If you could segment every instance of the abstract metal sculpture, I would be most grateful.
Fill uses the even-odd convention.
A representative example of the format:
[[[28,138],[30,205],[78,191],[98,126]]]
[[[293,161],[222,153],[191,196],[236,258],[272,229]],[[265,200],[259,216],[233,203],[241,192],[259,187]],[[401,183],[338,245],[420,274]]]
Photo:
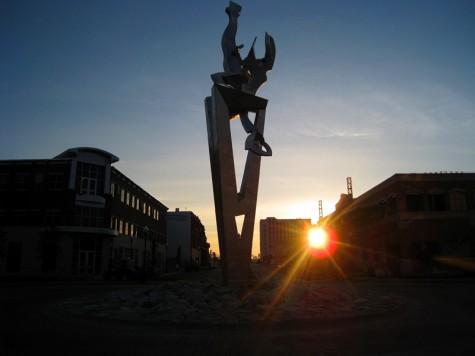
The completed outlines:
[[[266,53],[264,58],[256,59],[254,49],[255,39],[247,57],[243,60],[239,54],[244,45],[236,45],[237,22],[241,9],[240,5],[231,1],[226,9],[229,19],[228,24],[223,34],[221,43],[224,57],[224,71],[210,75],[214,83],[211,96],[205,99],[209,147],[218,233],[223,279],[224,283],[246,283],[250,277],[250,263],[257,197],[261,156],[272,156],[272,150],[263,138],[267,100],[256,96],[256,91],[267,79],[266,72],[272,69],[276,53],[274,39],[266,33],[265,38]],[[239,117],[244,130],[249,134],[244,145],[248,153],[240,189],[237,191],[230,125],[230,121]],[[238,233],[236,217],[244,216],[241,234]],[[249,112],[255,113],[254,123],[249,117]]]

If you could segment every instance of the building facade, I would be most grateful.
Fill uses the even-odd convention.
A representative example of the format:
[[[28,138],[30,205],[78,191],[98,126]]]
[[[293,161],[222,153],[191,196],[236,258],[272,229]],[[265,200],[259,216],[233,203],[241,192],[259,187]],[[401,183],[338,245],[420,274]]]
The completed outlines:
[[[205,229],[198,216],[190,211],[181,211],[177,208],[174,212],[168,212],[167,217],[168,258],[170,268],[186,268],[207,267],[209,264],[209,244],[205,233]]]
[[[167,217],[168,208],[112,166],[111,183],[111,209],[110,216],[111,228],[116,232],[117,237],[113,239],[111,256],[115,264],[120,261],[129,260],[135,269],[146,270],[147,274],[157,274],[166,269]]]
[[[165,254],[166,226],[166,207],[137,186],[112,166],[119,158],[107,152],[96,148],[81,147],[69,149],[52,159],[22,160],[0,160],[0,274],[31,276],[45,275],[66,276],[97,276],[109,269],[111,260],[115,257],[133,258],[148,255],[142,251],[151,249],[143,242],[148,239],[155,240],[161,245],[156,250]],[[132,253],[126,249],[124,240],[136,239],[135,249],[131,243]],[[130,199],[121,201],[121,191]],[[132,208],[132,197],[136,198]]]
[[[342,269],[348,274],[361,273],[384,276],[422,276],[456,274],[456,275],[473,273],[475,257],[475,173],[429,173],[425,174],[396,174],[354,199],[343,194],[335,212],[320,222],[332,226],[339,236],[340,243],[336,259]]]
[[[302,253],[307,241],[308,230],[312,227],[311,223],[311,219],[277,219],[272,217],[260,220],[260,252],[262,262],[270,264],[281,264],[293,258],[297,254]]]

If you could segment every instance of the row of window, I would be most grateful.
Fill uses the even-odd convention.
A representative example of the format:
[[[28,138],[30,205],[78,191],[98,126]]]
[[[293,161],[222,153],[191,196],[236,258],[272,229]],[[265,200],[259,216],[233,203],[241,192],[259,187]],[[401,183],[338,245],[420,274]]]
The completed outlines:
[[[301,238],[307,234],[310,224],[305,222],[305,220],[297,220],[293,221],[269,221],[264,228],[266,229],[274,241],[281,240],[279,241],[288,240],[296,240]]]
[[[133,238],[144,237],[143,227],[125,220],[115,217],[111,217],[111,229],[115,230],[120,234],[125,236],[129,236]],[[147,238],[156,241],[160,243],[166,243],[166,237],[163,235],[151,230],[149,230]]]
[[[113,197],[115,197],[117,188],[120,188],[120,201],[125,204],[136,210],[140,211],[144,214],[149,216],[156,220],[160,220],[160,211],[152,206],[151,204],[147,204],[145,201],[141,201],[138,197],[121,187],[117,187],[115,183],[111,183],[111,193]]]
[[[395,196],[391,196],[391,197],[384,201],[381,201],[371,207],[372,208],[371,215],[376,217],[380,216],[389,215],[397,212],[397,204]]]
[[[46,178],[45,173],[39,172],[35,173],[15,173],[12,182],[10,174],[0,174],[0,191],[6,191],[10,189],[21,191],[31,189],[33,184],[38,185],[44,184],[46,180],[47,190],[60,190],[64,189],[64,173],[56,172],[48,173]]]
[[[7,213],[3,208],[0,212],[0,224],[7,226],[56,226],[64,224],[62,217],[61,209],[13,209]],[[85,207],[79,206],[76,210],[74,218],[74,226],[91,227],[104,227],[104,208]]]
[[[449,192],[448,199],[445,193],[431,193],[426,195],[424,194],[406,194],[406,205],[407,211],[415,212],[416,211],[444,211],[448,210],[455,211],[464,211],[468,210],[467,197],[467,193],[460,191]]]
[[[51,172],[45,178],[45,173],[16,173],[13,178],[13,181],[10,181],[10,174],[0,174],[0,191],[6,191],[10,189],[18,191],[26,191],[32,189],[33,185],[37,186],[45,184],[46,180],[47,189],[52,191],[59,190],[63,190],[65,187],[65,174],[58,172]],[[82,170],[78,172],[76,180],[76,189],[78,193],[92,195],[103,194],[103,188],[104,180],[102,176],[96,177],[98,173],[91,173],[95,177],[90,177],[90,172]]]
[[[75,226],[90,227],[95,227],[104,228],[104,220],[105,212],[103,208],[99,208],[83,206],[77,206],[76,209],[74,222]]]
[[[3,209],[0,212],[0,226],[55,226],[61,224],[61,209],[48,209],[44,210],[38,209],[33,209],[29,210],[25,209],[13,209],[10,211]]]
[[[435,211],[464,211],[468,210],[467,194],[462,191],[453,191],[448,194],[441,192],[435,192],[426,194],[420,193],[412,193],[406,194],[405,200],[406,204],[406,210],[410,212]],[[383,216],[392,214],[397,212],[398,208],[396,198],[394,195],[387,199],[379,202],[371,206],[371,216]]]

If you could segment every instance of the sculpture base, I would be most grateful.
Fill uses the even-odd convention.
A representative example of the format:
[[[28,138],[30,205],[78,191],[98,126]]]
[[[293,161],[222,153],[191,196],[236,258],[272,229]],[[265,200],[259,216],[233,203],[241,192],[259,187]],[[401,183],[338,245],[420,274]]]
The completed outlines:
[[[251,270],[250,265],[250,261],[251,255],[247,249],[242,251],[234,251],[232,256],[225,257],[225,261],[221,260],[221,270],[223,278],[223,282],[229,284],[247,284],[255,278]]]

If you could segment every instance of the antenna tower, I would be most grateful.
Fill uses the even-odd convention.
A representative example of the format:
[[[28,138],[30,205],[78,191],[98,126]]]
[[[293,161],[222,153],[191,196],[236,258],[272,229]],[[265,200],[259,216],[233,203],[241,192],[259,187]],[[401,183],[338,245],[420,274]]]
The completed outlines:
[[[319,200],[318,204],[319,208],[319,221],[323,219],[323,215],[322,200]]]
[[[353,194],[352,181],[351,177],[347,177],[347,188],[348,196],[351,198],[353,198]]]

